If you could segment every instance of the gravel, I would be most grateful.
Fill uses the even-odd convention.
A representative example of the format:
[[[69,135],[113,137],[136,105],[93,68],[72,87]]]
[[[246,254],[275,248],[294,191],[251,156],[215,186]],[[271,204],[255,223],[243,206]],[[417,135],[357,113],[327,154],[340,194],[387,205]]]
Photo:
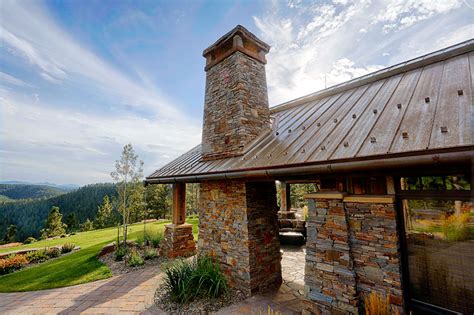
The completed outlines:
[[[222,308],[226,307],[237,302],[244,301],[246,297],[243,292],[235,289],[230,289],[228,293],[217,299],[203,298],[199,298],[194,300],[188,304],[181,305],[173,302],[162,286],[156,291],[155,298],[155,303],[161,310],[171,314],[206,314],[217,311]]]
[[[100,261],[108,266],[111,271],[113,275],[118,275],[123,274],[145,268],[151,266],[159,266],[167,260],[158,255],[155,259],[145,260],[145,264],[141,266],[131,267],[126,263],[128,259],[128,254],[120,261],[115,261],[115,252],[110,253],[106,254],[99,258]],[[142,258],[145,248],[135,248]]]

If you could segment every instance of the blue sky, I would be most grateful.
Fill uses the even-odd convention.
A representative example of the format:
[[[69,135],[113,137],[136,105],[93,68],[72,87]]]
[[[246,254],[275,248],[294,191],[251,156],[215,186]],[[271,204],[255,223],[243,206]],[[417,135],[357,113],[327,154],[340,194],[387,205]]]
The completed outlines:
[[[0,4],[0,180],[14,180],[82,184],[111,181],[110,174],[123,146],[131,142],[144,163],[146,175],[200,142],[205,80],[203,50],[236,25],[242,24],[273,47],[267,57],[267,81],[271,106],[311,93],[329,86],[474,37],[474,2],[467,0],[300,1],[61,1],[3,0]]]

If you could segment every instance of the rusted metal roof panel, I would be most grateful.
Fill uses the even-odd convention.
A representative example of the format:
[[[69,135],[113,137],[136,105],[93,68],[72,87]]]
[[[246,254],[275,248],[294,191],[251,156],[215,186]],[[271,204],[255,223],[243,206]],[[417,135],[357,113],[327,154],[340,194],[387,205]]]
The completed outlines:
[[[250,144],[242,156],[208,161],[201,160],[201,146],[199,145],[149,176],[147,180],[165,178],[261,170],[293,166],[311,165],[331,161],[349,161],[367,157],[385,157],[395,154],[422,155],[424,151],[470,146],[474,145],[473,112],[473,95],[474,39],[441,51],[379,71],[375,74],[363,77],[285,104],[271,109],[274,120],[273,130]]]

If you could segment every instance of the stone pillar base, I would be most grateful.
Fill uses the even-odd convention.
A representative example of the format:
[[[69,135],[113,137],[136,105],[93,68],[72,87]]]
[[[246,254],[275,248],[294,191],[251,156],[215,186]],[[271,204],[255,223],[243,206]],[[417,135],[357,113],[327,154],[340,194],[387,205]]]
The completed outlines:
[[[183,257],[188,257],[194,255],[196,252],[196,245],[193,237],[191,224],[183,224],[179,225],[173,224],[169,224],[165,226],[164,239],[160,245],[160,255],[170,258]]]

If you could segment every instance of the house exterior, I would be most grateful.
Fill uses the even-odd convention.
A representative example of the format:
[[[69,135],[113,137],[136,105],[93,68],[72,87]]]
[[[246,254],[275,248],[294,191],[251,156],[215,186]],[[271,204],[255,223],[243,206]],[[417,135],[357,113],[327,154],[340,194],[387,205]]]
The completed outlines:
[[[206,82],[202,143],[146,178],[146,184],[173,184],[173,223],[166,227],[164,253],[170,257],[190,255],[196,250],[190,226],[184,223],[185,183],[200,183],[198,252],[215,256],[233,285],[250,295],[277,287],[281,284],[281,259],[277,219],[276,180],[282,182],[282,210],[288,207],[288,184],[300,182],[318,183],[319,190],[307,196],[308,208],[305,283],[306,295],[304,312],[308,314],[358,314],[363,309],[363,296],[374,290],[387,297],[393,312],[407,313],[470,314],[474,313],[474,273],[471,266],[474,259],[474,212],[472,183],[474,148],[473,109],[474,39],[373,73],[271,108],[268,103],[265,71],[266,55],[271,48],[242,26],[237,26],[204,51]]]

